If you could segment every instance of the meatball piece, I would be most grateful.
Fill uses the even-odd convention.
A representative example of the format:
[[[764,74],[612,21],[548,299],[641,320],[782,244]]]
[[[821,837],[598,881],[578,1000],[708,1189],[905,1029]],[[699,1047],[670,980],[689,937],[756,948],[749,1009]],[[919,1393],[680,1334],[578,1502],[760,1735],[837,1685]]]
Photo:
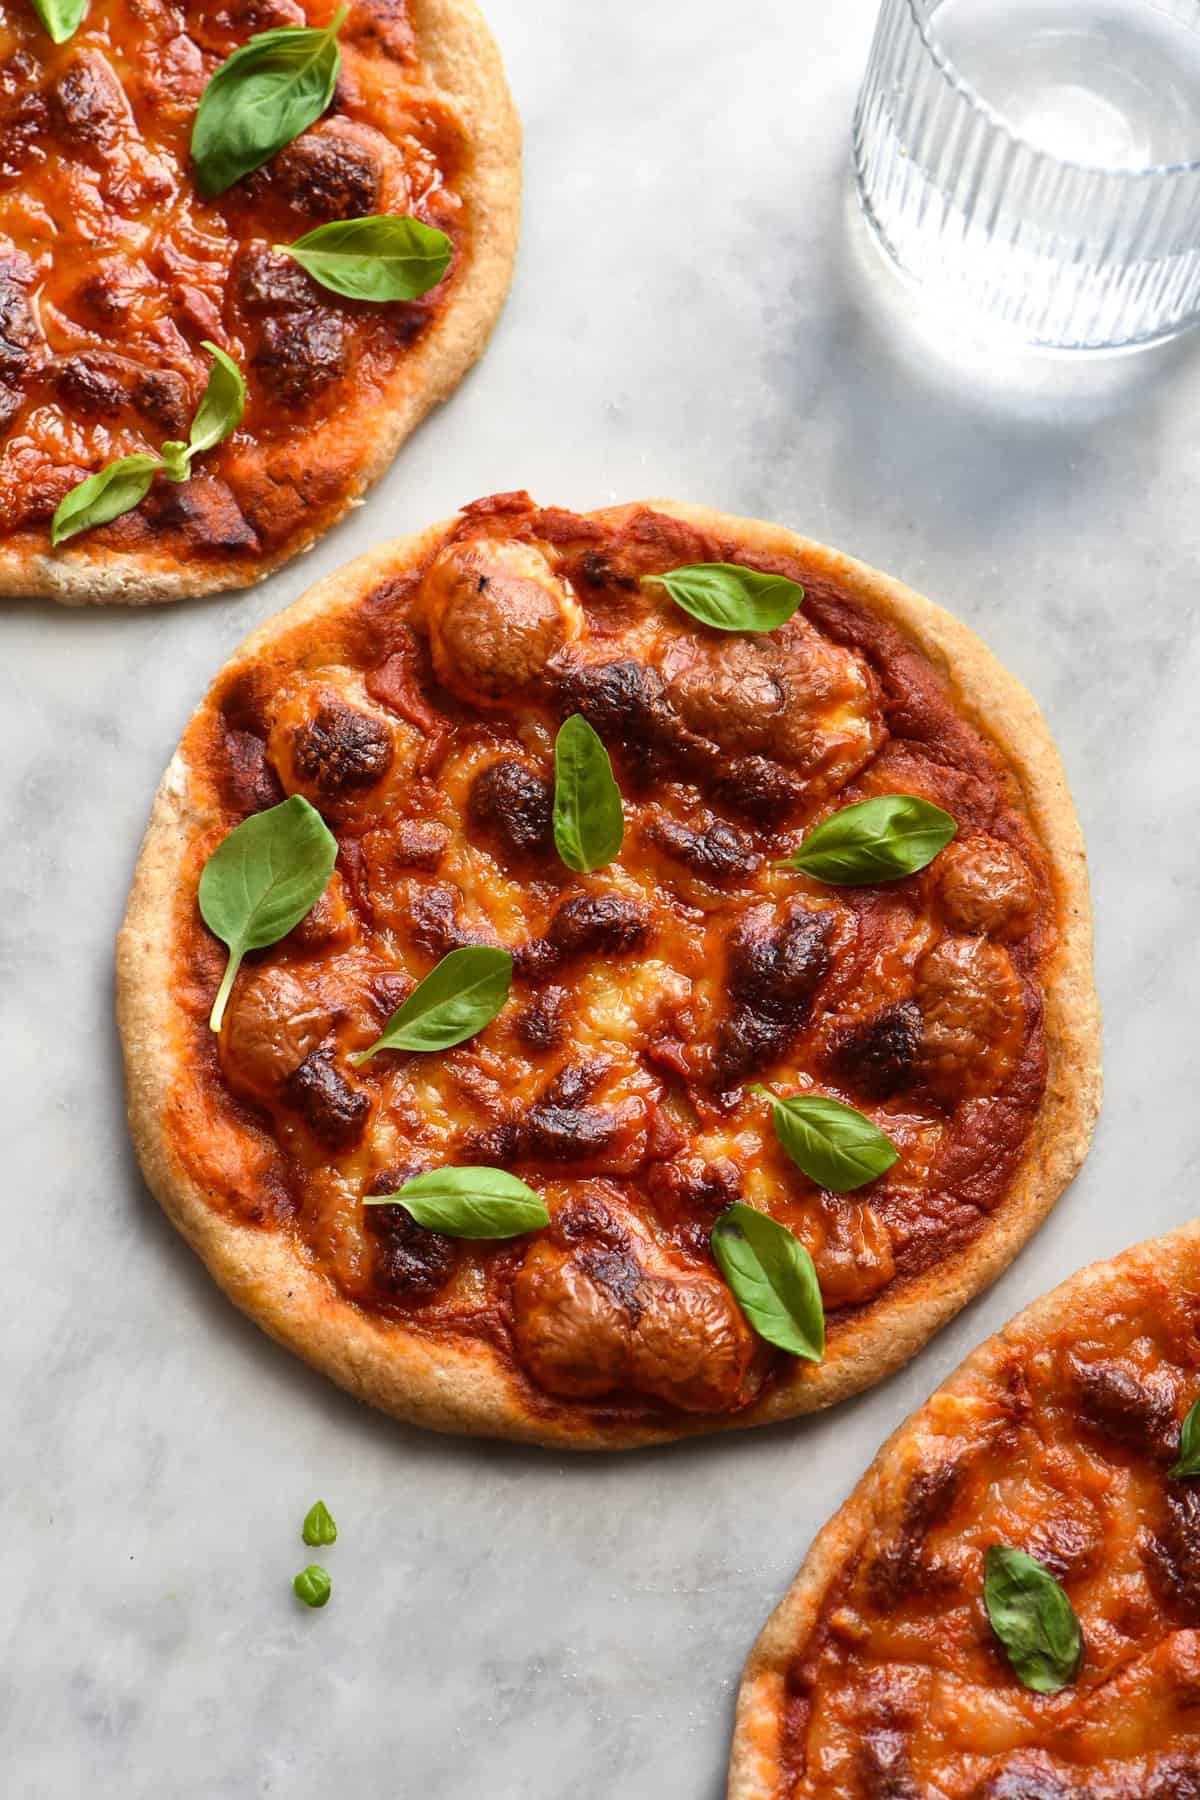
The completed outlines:
[[[1018,853],[1000,841],[983,833],[952,843],[942,852],[937,864],[941,902],[947,922],[957,931],[1012,940],[1029,931],[1037,906],[1037,891],[1032,873]]]
[[[650,841],[680,861],[694,873],[711,881],[718,881],[735,876],[746,876],[757,871],[762,861],[746,833],[725,821],[711,818],[702,830],[694,830],[664,813],[652,820],[645,831]]]
[[[953,1105],[971,1093],[1002,1084],[1012,1064],[1023,1018],[1021,990],[1007,952],[984,938],[954,937],[945,939],[924,957],[917,970],[915,998],[923,1019],[918,1065],[928,1090],[945,1105]]]
[[[445,1285],[459,1257],[456,1240],[419,1224],[403,1205],[364,1205],[363,1220],[367,1233],[374,1239],[373,1278],[375,1286],[390,1299],[417,1304],[432,1297]],[[369,1192],[372,1196],[395,1193],[418,1170],[408,1168],[384,1170],[372,1183]]]
[[[1140,1547],[1148,1578],[1161,1602],[1173,1616],[1189,1627],[1200,1627],[1200,1492],[1193,1484],[1179,1483],[1168,1489],[1164,1504],[1164,1517],[1158,1529],[1146,1537]]]
[[[1019,1752],[1004,1767],[994,1770],[972,1791],[969,1800],[1087,1800],[1074,1783],[1069,1786],[1045,1764],[1038,1753]]]
[[[1130,1363],[1119,1359],[1091,1361],[1074,1356],[1070,1360],[1071,1377],[1082,1416],[1097,1432],[1136,1452],[1165,1461],[1174,1459],[1178,1434],[1174,1382],[1166,1371],[1155,1371],[1143,1378]]]
[[[261,341],[252,358],[253,367],[276,399],[292,406],[305,407],[340,378],[348,365],[347,323],[341,315],[326,307],[315,307],[306,312],[267,317],[263,324]]]
[[[562,957],[586,953],[620,954],[638,946],[646,935],[647,923],[644,909],[632,899],[613,893],[589,893],[572,896],[559,907],[552,920],[547,934],[550,943]]]
[[[593,1278],[579,1255],[565,1255],[542,1242],[529,1251],[513,1289],[515,1338],[519,1356],[536,1381],[548,1392],[574,1399],[595,1398],[631,1384],[633,1296],[615,1297],[609,1283]],[[628,1272],[636,1288],[638,1267],[630,1261]]]
[[[450,544],[438,555],[425,578],[423,595],[434,665],[439,680],[461,699],[484,704],[537,690],[544,681],[546,665],[581,629],[578,605],[539,551],[521,542],[476,540]]]
[[[810,912],[799,902],[790,903],[779,913],[769,901],[748,908],[729,939],[728,978],[732,1009],[719,1031],[714,1063],[714,1079],[719,1087],[731,1087],[782,1053],[808,1018],[812,998],[829,968],[832,917],[828,912]]]
[[[384,780],[394,764],[396,745],[391,722],[378,711],[354,703],[360,693],[354,678],[332,669],[326,678],[300,677],[276,695],[268,741],[269,758],[289,792],[299,792],[319,807],[329,803],[354,801]]]
[[[891,1007],[871,1018],[842,1030],[834,1039],[828,1055],[828,1065],[834,1076],[845,1081],[869,1098],[879,1100],[888,1098],[904,1087],[911,1077],[921,1042],[922,1019],[920,1010],[914,1002],[906,1001]]]
[[[509,757],[496,760],[478,771],[471,782],[468,804],[471,820],[493,836],[511,855],[530,855],[549,850],[552,840],[553,782],[528,769],[519,759]]]
[[[687,1279],[652,1278],[634,1334],[634,1383],[639,1389],[684,1411],[717,1412],[731,1408],[739,1400],[754,1351],[752,1336],[723,1282],[696,1275]]]
[[[123,126],[131,120],[130,108],[119,79],[102,53],[97,50],[82,50],[68,65],[53,85],[52,104],[56,124],[66,140],[79,146],[103,150],[112,144]]]
[[[220,1042],[221,1062],[227,1077],[237,1090],[262,1100],[276,1097],[285,1082],[325,1038],[333,1022],[332,1009],[286,969],[270,966],[239,975],[223,1023]]]
[[[331,1051],[318,1049],[310,1053],[288,1077],[283,1086],[282,1096],[288,1106],[298,1112],[314,1135],[324,1144],[333,1149],[347,1148],[360,1138],[370,1112],[370,1100],[367,1094],[355,1088],[337,1066]]]
[[[383,212],[404,214],[410,210],[411,196],[401,157],[384,136],[373,127],[334,115],[323,119],[296,138],[251,178],[248,187],[269,193],[309,220],[322,221],[356,218]]]

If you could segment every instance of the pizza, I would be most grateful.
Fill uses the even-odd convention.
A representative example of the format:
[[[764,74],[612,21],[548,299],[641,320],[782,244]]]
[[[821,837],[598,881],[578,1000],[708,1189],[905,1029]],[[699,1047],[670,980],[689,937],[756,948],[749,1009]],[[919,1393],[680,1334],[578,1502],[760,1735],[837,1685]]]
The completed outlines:
[[[1187,1800],[1200,1790],[1200,1229],[1194,1223],[1077,1274],[986,1342],[887,1443],[847,1503],[818,1536],[788,1596],[771,1618],[749,1659],[739,1701],[729,1794],[735,1800]]]
[[[228,1293],[273,1335],[366,1400],[421,1424],[583,1447],[620,1447],[783,1418],[829,1404],[890,1372],[1006,1264],[1083,1158],[1100,1092],[1085,853],[1057,757],[1033,700],[959,622],[895,582],[785,529],[665,501],[576,515],[513,492],[471,504],[452,520],[351,563],[250,637],[219,675],[185,733],[156,799],[119,944],[119,1003],[133,1133],[150,1186]],[[265,933],[243,911],[266,866],[286,882]]]
[[[470,0],[296,0],[90,0],[24,0],[3,0],[0,72],[0,591],[75,603],[162,600],[247,584],[309,545],[356,501],[431,406],[445,398],[480,353],[509,288],[519,214],[520,132],[493,40]],[[219,351],[245,389],[197,449],[197,417]],[[105,501],[64,522],[63,502],[102,475]]]

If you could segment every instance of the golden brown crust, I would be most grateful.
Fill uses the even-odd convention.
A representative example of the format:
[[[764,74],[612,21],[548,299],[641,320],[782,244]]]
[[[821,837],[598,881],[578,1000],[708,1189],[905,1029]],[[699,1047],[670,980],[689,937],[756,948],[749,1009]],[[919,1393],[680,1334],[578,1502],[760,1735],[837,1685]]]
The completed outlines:
[[[580,1409],[548,1399],[536,1409],[500,1358],[485,1343],[430,1342],[391,1330],[341,1300],[326,1279],[300,1260],[290,1241],[233,1223],[214,1210],[172,1149],[167,1106],[180,1065],[181,1039],[170,991],[173,910],[188,847],[209,821],[197,816],[182,758],[174,760],[157,795],[118,948],[118,1010],[126,1057],[131,1128],[149,1182],[160,1201],[236,1302],[273,1335],[362,1398],[400,1417],[445,1430],[464,1430],[574,1448],[619,1448],[787,1417],[820,1408],[865,1387],[896,1367],[1008,1262],[1053,1203],[1082,1161],[1099,1102],[1099,1020],[1091,973],[1090,913],[1083,848],[1057,755],[1033,700],[963,625],[901,585],[816,543],[768,525],[660,500],[655,509],[716,531],[756,551],[788,553],[888,618],[951,678],[960,706],[997,743],[1020,783],[1025,804],[1050,860],[1061,897],[1060,940],[1048,975],[1047,1024],[1050,1064],[1047,1094],[1015,1183],[999,1214],[962,1253],[898,1288],[883,1305],[840,1327],[823,1365],[800,1365],[760,1402],[733,1417],[675,1419],[667,1423],[596,1422]],[[420,562],[447,529],[440,525],[418,537],[382,547],[337,572],[245,641],[232,666],[246,664],[303,621],[351,606],[385,576]],[[620,520],[633,509],[620,507],[592,516],[604,522]]]
[[[386,470],[402,444],[430,411],[447,399],[483,352],[509,291],[516,251],[521,207],[521,125],[508,89],[499,49],[474,0],[411,0],[421,62],[435,91],[453,106],[470,140],[473,156],[458,185],[473,227],[453,295],[428,333],[398,362],[380,406],[374,449],[338,509],[307,540],[290,542],[280,553],[220,563],[163,566],[161,557],[89,546],[86,534],[51,554],[32,554],[24,549],[0,545],[0,596],[47,598],[67,605],[112,604],[138,605],[192,597],[255,583],[305,548],[348,511]]]
[[[872,1535],[895,1525],[894,1496],[909,1471],[922,1465],[922,1446],[938,1437],[937,1409],[955,1400],[968,1402],[1005,1383],[1014,1356],[1027,1356],[1030,1344],[1086,1340],[1094,1334],[1096,1322],[1120,1310],[1121,1296],[1136,1295],[1139,1276],[1149,1277],[1158,1290],[1170,1285],[1195,1285],[1200,1243],[1200,1223],[1192,1222],[1163,1237],[1140,1243],[1113,1260],[1091,1264],[1025,1309],[969,1355],[948,1380],[886,1440],[848,1500],[819,1533],[787,1593],[770,1616],[747,1660],[739,1688],[727,1800],[782,1800],[786,1770],[781,1729],[789,1671],[800,1648],[809,1640],[835,1579]]]

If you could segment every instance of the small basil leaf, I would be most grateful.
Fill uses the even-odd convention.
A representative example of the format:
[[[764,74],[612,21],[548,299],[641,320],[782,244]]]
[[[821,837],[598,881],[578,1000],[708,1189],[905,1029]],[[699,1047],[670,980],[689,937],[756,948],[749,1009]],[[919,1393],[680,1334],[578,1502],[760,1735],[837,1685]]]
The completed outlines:
[[[1019,1681],[1026,1687],[1042,1695],[1055,1695],[1075,1679],[1084,1653],[1080,1624],[1062,1587],[1034,1558],[1019,1550],[995,1544],[988,1549],[985,1560],[984,1600],[989,1620]]]
[[[555,786],[553,808],[553,828],[556,847],[563,864],[577,872],[589,872],[612,861],[620,851],[624,830],[623,807],[607,751],[595,731],[580,714],[570,716],[559,729],[555,745]]]
[[[1182,1427],[1178,1459],[1168,1473],[1172,1479],[1187,1479],[1200,1475],[1200,1400],[1196,1400],[1188,1411]]]
[[[827,1096],[807,1094],[783,1099],[764,1086],[756,1085],[751,1090],[771,1100],[775,1135],[790,1159],[817,1184],[836,1193],[850,1192],[884,1173],[899,1159],[895,1145],[864,1114]]]
[[[56,546],[85,530],[111,521],[136,507],[145,496],[160,465],[159,457],[146,453],[134,453],[109,464],[68,491],[55,509],[51,526],[51,544]]]
[[[55,44],[63,44],[72,37],[82,20],[86,7],[86,0],[33,0],[34,9],[42,25]]]
[[[318,1565],[310,1565],[293,1578],[293,1589],[298,1598],[307,1606],[314,1609],[325,1607],[330,1597],[332,1584],[329,1574]]]
[[[214,197],[257,168],[314,122],[325,110],[333,96],[341,61],[337,35],[349,9],[342,5],[327,28],[283,27],[255,35],[217,68],[204,90],[193,125],[191,153],[199,188],[206,197]]]
[[[704,563],[682,566],[664,574],[642,577],[642,584],[660,583],[675,603],[692,616],[715,629],[733,632],[770,632],[789,620],[804,600],[804,588],[790,579],[727,563]]]
[[[245,382],[237,365],[228,354],[211,341],[203,340],[202,345],[213,357],[214,363],[198,408],[191,425],[186,453],[189,459],[220,444],[236,429],[243,415],[246,397]]]
[[[188,450],[188,445],[181,440],[168,440],[161,445],[160,452],[162,473],[171,481],[179,483],[188,480],[190,472]]]
[[[390,1017],[381,1035],[371,1046],[348,1059],[358,1065],[368,1060],[381,1050],[434,1051],[453,1047],[474,1035],[495,1017],[508,999],[514,960],[508,951],[489,947],[465,947],[449,952]]]
[[[912,795],[887,795],[852,804],[838,811],[809,831],[794,855],[776,866],[801,871],[828,883],[840,885],[865,885],[905,877],[927,866],[958,832],[955,818],[931,803]]]
[[[823,1358],[825,1341],[824,1309],[811,1253],[782,1224],[740,1201],[729,1207],[715,1222],[710,1239],[715,1257],[746,1319],[760,1337],[795,1356],[816,1362]]]
[[[418,1224],[453,1237],[477,1239],[504,1239],[549,1225],[549,1214],[543,1200],[523,1183],[506,1171],[490,1167],[447,1167],[426,1172],[409,1180],[395,1194],[365,1197],[364,1205],[402,1204]]]
[[[337,842],[313,807],[301,796],[295,795],[276,806],[249,817],[228,834],[206,862],[199,881],[198,902],[205,923],[228,947],[230,954],[213,1006],[209,1026],[219,1031],[230,989],[245,953],[277,942],[307,914],[327,886],[337,854]]]
[[[289,245],[274,245],[275,249],[291,257],[322,286],[353,299],[374,303],[412,300],[436,286],[445,274],[452,256],[452,243],[445,233],[408,216],[374,215],[322,224]]]
[[[304,1543],[311,1547],[321,1547],[333,1544],[337,1538],[337,1527],[324,1502],[319,1499],[308,1511],[302,1524],[302,1538]]]

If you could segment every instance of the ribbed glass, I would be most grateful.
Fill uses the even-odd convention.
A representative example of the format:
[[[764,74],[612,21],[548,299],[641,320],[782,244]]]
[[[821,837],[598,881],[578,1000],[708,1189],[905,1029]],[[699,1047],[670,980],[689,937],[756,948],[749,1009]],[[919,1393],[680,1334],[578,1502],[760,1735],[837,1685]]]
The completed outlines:
[[[1200,161],[1109,170],[1061,160],[1023,140],[957,72],[937,40],[937,8],[921,0],[884,0],[854,122],[854,159],[861,206],[882,247],[906,276],[976,325],[1024,342],[1066,348],[1116,348],[1170,335],[1200,317]],[[1160,0],[1159,11],[1192,28],[1200,26],[1197,0]]]

